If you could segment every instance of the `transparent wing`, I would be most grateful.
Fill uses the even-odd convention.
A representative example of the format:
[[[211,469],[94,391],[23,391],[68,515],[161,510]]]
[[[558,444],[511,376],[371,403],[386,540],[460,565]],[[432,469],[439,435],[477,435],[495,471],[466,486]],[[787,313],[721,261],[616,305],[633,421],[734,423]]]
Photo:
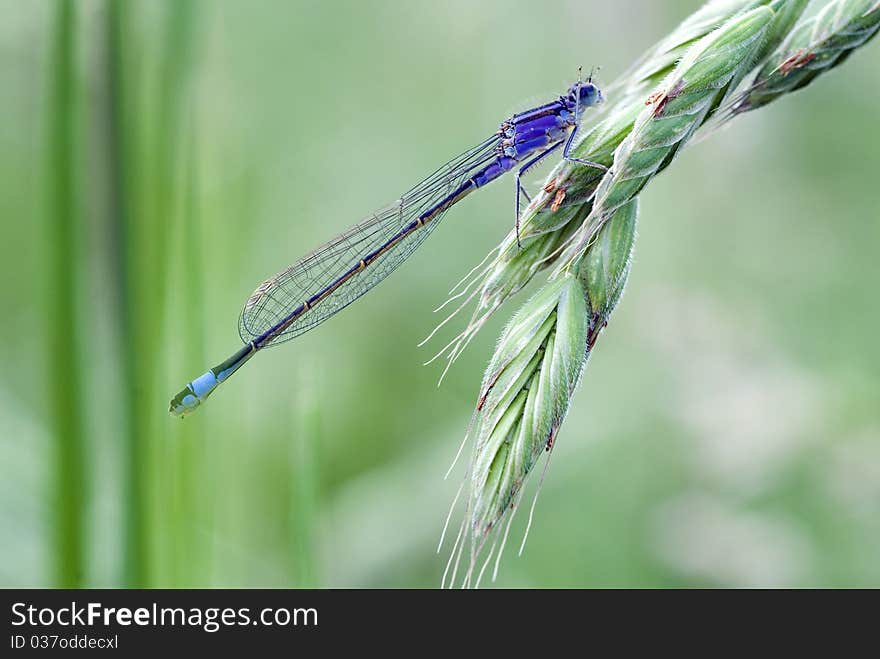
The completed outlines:
[[[247,342],[257,338],[287,320],[306,300],[332,286],[340,277],[358,265],[363,258],[384,246],[420,215],[437,204],[495,157],[495,147],[500,138],[497,134],[444,165],[397,200],[305,256],[299,261],[260,284],[244,305],[239,322],[239,332],[243,341]],[[397,241],[386,249],[366,267],[356,272],[310,308],[301,313],[281,331],[266,340],[261,347],[282,343],[308,331],[345,307],[379,283],[403,262],[431,232],[445,213],[445,209],[428,223]]]

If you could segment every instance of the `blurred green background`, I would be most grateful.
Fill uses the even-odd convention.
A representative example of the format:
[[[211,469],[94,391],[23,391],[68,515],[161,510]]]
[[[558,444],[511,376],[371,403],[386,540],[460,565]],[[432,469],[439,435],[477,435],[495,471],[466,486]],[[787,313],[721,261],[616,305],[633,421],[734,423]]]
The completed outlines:
[[[0,579],[2,586],[437,586],[445,560],[434,548],[458,478],[442,479],[467,425],[485,364],[510,307],[493,320],[437,390],[438,367],[420,365],[446,341],[415,347],[437,321],[430,310],[512,226],[512,184],[498,183],[456,207],[416,256],[365,300],[293,343],[259,356],[201,410],[182,422],[167,415],[168,400],[184,383],[236,349],[239,306],[262,279],[397,195],[453,155],[479,141],[512,112],[561,92],[582,66],[603,65],[600,81],[609,81],[700,4],[695,0],[566,0],[542,2],[403,1],[1,1],[0,6],[0,215],[0,307]],[[591,361],[559,438],[523,557],[509,547],[497,583],[502,586],[880,585],[880,271],[877,267],[880,75],[876,42],[827,77],[692,147],[642,195],[640,233],[628,291]]]

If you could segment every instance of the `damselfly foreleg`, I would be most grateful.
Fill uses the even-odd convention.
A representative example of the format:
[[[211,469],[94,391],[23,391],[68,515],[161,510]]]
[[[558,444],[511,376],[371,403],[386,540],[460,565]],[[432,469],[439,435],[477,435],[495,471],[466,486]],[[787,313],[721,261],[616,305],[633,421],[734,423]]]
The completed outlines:
[[[608,171],[608,167],[596,162],[584,159],[573,157],[569,155],[580,125],[576,124],[565,143],[565,147],[563,151],[563,158],[568,161],[577,163],[592,167],[604,172]]]

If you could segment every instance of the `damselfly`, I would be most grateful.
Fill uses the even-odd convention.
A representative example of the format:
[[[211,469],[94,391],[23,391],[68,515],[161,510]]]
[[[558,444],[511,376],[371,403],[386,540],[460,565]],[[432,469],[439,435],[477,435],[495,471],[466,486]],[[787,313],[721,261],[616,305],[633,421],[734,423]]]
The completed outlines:
[[[583,110],[602,101],[602,94],[592,81],[592,76],[586,82],[578,81],[554,101],[512,116],[489,138],[444,165],[397,200],[304,257],[298,262],[263,282],[246,301],[239,320],[239,334],[245,345],[229,358],[186,385],[170,402],[170,413],[182,416],[194,410],[223,382],[261,349],[293,339],[331,317],[378,284],[404,261],[430,233],[448,209],[474,190],[480,188],[507,172],[515,169],[516,217],[518,223],[521,195],[526,194],[520,178],[541,160],[562,146],[564,159],[603,169],[602,165],[569,156]]]

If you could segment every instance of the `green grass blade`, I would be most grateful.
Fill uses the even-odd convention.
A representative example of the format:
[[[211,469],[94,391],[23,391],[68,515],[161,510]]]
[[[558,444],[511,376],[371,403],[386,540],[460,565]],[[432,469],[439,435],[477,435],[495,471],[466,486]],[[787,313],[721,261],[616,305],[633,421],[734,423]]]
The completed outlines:
[[[55,445],[53,513],[55,585],[72,589],[84,585],[86,481],[81,388],[83,384],[76,303],[79,284],[77,251],[79,219],[76,170],[77,136],[76,87],[76,37],[75,8],[72,0],[62,0],[55,4],[55,21],[53,41],[51,90],[49,108],[49,210],[48,214],[49,284],[47,316],[51,421]]]

